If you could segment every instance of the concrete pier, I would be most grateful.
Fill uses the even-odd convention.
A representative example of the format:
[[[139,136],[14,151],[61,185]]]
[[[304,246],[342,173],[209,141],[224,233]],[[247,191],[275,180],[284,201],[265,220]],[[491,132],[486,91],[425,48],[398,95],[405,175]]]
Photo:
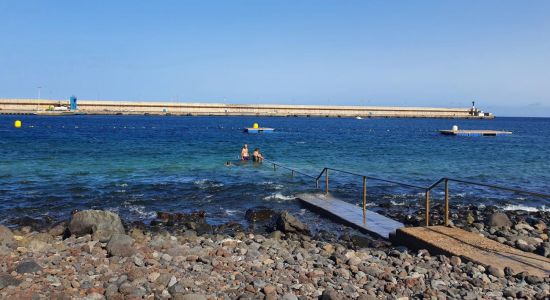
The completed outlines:
[[[78,100],[78,113],[91,114],[123,114],[134,115],[138,114],[163,115],[190,115],[203,116],[207,115],[222,116],[290,116],[315,117],[336,117],[391,118],[472,118],[476,119],[493,118],[493,114],[480,112],[471,108],[441,108],[419,107],[394,107],[372,106],[337,106],[315,105],[288,105],[266,104],[238,104],[202,103],[152,102],[114,101]],[[54,108],[65,107],[70,108],[69,100],[17,99],[0,99],[0,114],[28,113],[39,114],[59,114]]]

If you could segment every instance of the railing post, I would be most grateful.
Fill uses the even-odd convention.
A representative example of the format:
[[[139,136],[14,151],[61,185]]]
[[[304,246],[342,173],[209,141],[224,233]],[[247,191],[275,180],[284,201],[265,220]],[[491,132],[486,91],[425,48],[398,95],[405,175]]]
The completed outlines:
[[[363,222],[366,226],[366,199],[367,195],[366,176],[363,176],[363,211]]]
[[[444,218],[445,226],[448,226],[449,224],[449,194],[448,179],[445,179],[445,199],[444,208],[445,212]]]
[[[428,189],[426,189],[425,196],[425,226],[429,226],[430,218],[430,190]]]
[[[329,191],[329,170],[327,169],[325,169],[325,194],[328,195]]]

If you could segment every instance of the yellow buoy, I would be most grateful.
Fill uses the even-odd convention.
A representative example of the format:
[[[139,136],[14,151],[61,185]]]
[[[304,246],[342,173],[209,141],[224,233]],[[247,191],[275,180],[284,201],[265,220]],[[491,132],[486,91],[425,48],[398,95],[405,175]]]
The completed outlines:
[[[255,129],[259,128],[259,124],[258,123],[254,123],[253,126],[254,130]]]
[[[23,123],[19,120],[16,120],[14,123],[14,127],[17,128],[21,128],[22,124]]]

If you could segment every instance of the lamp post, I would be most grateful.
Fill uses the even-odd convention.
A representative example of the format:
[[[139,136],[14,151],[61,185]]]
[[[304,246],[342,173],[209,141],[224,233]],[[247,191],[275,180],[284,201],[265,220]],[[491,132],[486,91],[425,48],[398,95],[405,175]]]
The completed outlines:
[[[41,88],[43,87],[39,86],[38,87],[38,99],[41,99]]]

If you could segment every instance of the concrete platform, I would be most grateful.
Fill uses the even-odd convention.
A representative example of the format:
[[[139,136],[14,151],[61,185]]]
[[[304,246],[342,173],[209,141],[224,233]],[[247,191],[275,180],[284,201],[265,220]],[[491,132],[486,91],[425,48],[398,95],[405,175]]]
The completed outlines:
[[[372,211],[367,210],[364,220],[362,207],[357,206],[347,202],[322,194],[303,194],[296,196],[300,201],[309,208],[321,214],[324,214],[337,221],[357,229],[363,232],[376,235],[386,239],[398,229],[405,226],[403,224]]]
[[[396,235],[391,238],[391,242],[403,245],[415,249],[427,249],[434,254],[441,254],[460,257],[464,260],[471,261],[486,266],[493,266],[502,269],[510,266],[515,273],[526,272],[532,275],[544,277],[550,276],[550,259],[531,253],[525,252],[520,250],[489,239],[475,233],[465,231],[461,229],[442,226],[432,226],[430,227],[417,227],[401,228],[396,231]]]

